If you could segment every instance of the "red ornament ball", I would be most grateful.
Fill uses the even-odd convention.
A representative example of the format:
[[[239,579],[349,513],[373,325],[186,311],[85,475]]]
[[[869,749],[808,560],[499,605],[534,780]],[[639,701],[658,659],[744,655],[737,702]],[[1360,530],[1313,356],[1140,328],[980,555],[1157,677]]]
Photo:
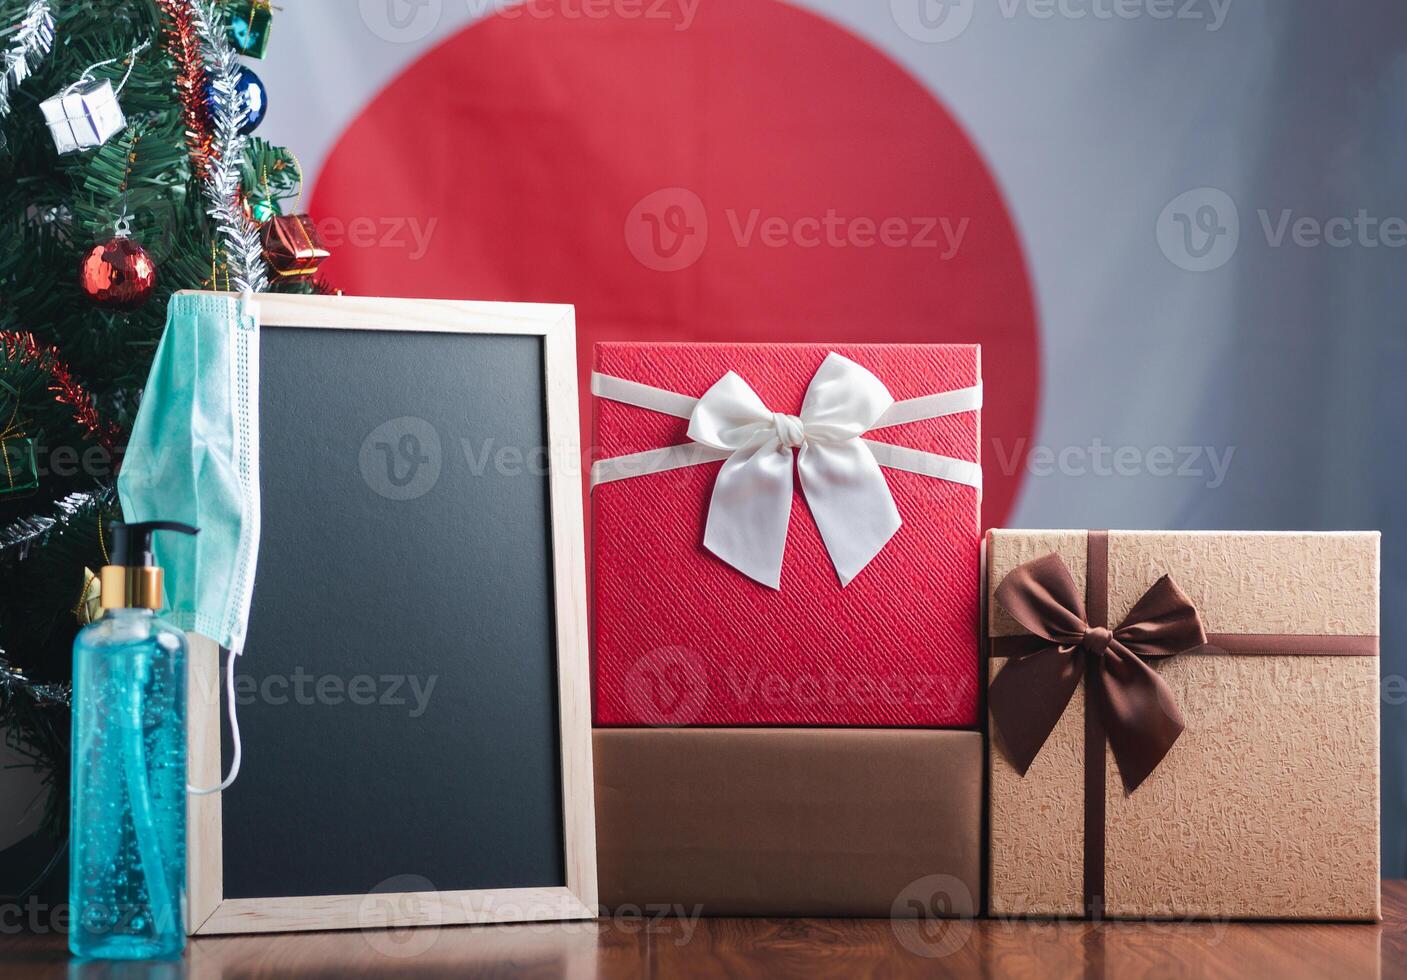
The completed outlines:
[[[102,307],[117,311],[127,312],[137,309],[149,299],[157,283],[157,266],[144,248],[129,238],[115,237],[92,247],[84,256],[79,269],[80,287],[90,300]]]

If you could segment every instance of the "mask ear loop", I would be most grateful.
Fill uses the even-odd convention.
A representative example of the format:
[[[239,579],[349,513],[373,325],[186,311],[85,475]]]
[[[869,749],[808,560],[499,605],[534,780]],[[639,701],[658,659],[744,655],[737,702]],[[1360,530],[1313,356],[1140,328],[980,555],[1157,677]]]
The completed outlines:
[[[234,685],[234,669],[236,658],[242,655],[242,648],[230,649],[227,654],[224,682],[227,707],[227,713],[231,734],[233,750],[230,771],[220,784],[214,787],[198,788],[188,783],[187,788],[188,795],[203,796],[221,792],[233,784],[239,773],[242,760],[242,742],[238,719]],[[251,320],[254,328],[258,328],[260,311],[252,290],[243,290],[240,299],[240,316]]]
[[[242,318],[250,319],[254,328],[259,327],[259,308],[255,300],[255,295],[252,290],[246,289],[240,293],[240,314]]]
[[[188,795],[203,796],[221,792],[233,784],[238,775],[242,759],[242,742],[238,720],[234,687],[234,669],[236,658],[243,652],[231,650],[227,654],[226,667],[224,681],[227,705],[227,715],[230,727],[233,749],[230,772],[220,784],[214,787],[198,788],[188,783],[187,788]]]

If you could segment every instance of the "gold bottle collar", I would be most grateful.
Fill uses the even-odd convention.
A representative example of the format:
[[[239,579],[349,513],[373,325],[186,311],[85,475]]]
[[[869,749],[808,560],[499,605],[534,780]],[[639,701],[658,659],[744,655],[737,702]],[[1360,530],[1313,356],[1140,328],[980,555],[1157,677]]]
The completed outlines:
[[[101,605],[103,609],[140,608],[160,610],[163,604],[163,570],[159,567],[104,566],[100,571]]]

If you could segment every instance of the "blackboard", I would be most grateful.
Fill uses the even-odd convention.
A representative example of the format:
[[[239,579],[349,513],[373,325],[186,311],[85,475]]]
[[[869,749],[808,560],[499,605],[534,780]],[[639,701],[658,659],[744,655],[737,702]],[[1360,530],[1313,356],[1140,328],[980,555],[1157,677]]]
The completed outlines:
[[[280,296],[260,299],[261,546],[246,648],[234,679],[244,756],[240,777],[218,800],[219,846],[198,852],[220,862],[220,894],[194,930],[202,933],[577,917],[595,914],[591,799],[578,470],[574,346],[570,307]],[[192,879],[193,910],[212,888]]]

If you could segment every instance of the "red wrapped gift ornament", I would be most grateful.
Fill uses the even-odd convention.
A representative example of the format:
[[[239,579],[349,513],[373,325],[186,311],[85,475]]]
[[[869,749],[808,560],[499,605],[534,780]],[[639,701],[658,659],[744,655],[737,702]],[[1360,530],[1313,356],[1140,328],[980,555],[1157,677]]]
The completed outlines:
[[[597,397],[596,461],[592,470],[597,724],[604,725],[767,725],[968,727],[976,725],[981,391],[978,347],[954,345],[752,345],[598,344],[591,390]]]
[[[312,220],[306,215],[275,215],[262,226],[262,241],[265,259],[277,276],[286,278],[312,276],[317,272],[321,262],[331,255],[318,240]]]

